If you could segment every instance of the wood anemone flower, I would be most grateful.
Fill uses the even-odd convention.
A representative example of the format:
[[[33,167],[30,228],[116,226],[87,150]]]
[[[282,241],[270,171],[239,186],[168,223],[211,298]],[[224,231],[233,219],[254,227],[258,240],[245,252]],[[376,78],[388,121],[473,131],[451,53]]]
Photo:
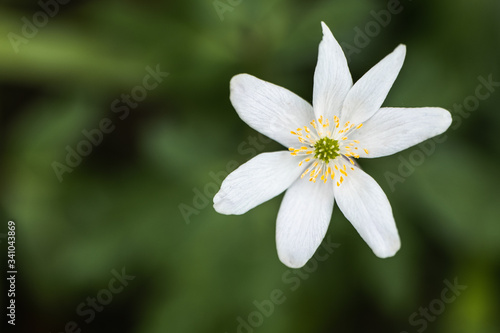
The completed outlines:
[[[345,55],[326,24],[322,22],[323,34],[314,76],[313,105],[288,90],[247,74],[236,75],[230,82],[230,99],[240,118],[251,127],[285,146],[289,150],[259,154],[227,176],[213,200],[215,210],[222,214],[242,214],[262,203],[286,191],[277,216],[276,237],[278,256],[285,265],[294,268],[302,267],[313,255],[327,232],[335,201],[343,213],[378,257],[384,258],[393,256],[400,249],[400,240],[389,201],[377,182],[358,167],[357,158],[373,158],[391,155],[444,132],[451,125],[451,114],[446,110],[435,107],[413,108],[385,108],[381,107],[402,66],[407,48],[402,44],[372,68],[353,85]]]

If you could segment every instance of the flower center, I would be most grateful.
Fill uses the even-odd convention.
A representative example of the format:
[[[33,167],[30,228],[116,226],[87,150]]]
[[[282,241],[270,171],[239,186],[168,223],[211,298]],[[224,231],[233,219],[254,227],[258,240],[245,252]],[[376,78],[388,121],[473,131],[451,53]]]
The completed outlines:
[[[334,159],[338,156],[340,156],[339,149],[339,144],[337,140],[332,139],[328,137],[324,137],[316,141],[314,145],[314,157],[324,162],[324,163],[328,163],[329,161]]]
[[[347,137],[353,134],[355,131],[363,126],[363,124],[352,124],[348,121],[341,128],[339,117],[333,116],[334,123],[330,125],[329,120],[320,116],[318,119],[318,125],[314,119],[310,123],[313,129],[307,127],[299,128],[295,131],[291,131],[303,145],[299,148],[289,148],[291,155],[296,156],[303,155],[305,158],[299,162],[299,167],[304,163],[311,163],[301,176],[302,179],[306,174],[309,174],[309,180],[315,182],[317,177],[321,175],[320,179],[325,183],[330,177],[339,187],[348,175],[349,170],[354,171],[355,164],[354,159],[360,158],[360,153],[364,152],[366,155],[370,152],[366,149],[359,148],[360,141],[356,140],[351,140]],[[349,161],[352,165],[348,169]]]

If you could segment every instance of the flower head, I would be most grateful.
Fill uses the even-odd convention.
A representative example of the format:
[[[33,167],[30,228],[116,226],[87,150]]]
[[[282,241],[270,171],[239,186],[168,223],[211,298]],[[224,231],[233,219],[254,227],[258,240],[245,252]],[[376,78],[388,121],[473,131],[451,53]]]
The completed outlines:
[[[451,125],[451,114],[442,108],[380,108],[403,64],[406,51],[405,45],[400,45],[371,69],[353,85],[352,80],[343,51],[327,26],[322,21],[323,37],[319,47],[318,61],[314,75],[313,104],[307,102],[290,91],[247,74],[236,75],[230,82],[232,104],[243,121],[253,128],[285,146],[288,150],[258,155],[228,175],[214,199],[214,209],[223,214],[242,214],[286,190],[277,218],[276,237],[278,256],[283,263],[290,267],[302,267],[312,256],[324,237],[328,228],[335,201],[343,213],[377,256],[383,258],[392,256],[400,249],[400,241],[389,201],[377,182],[358,166],[357,159],[391,155],[444,132]]]

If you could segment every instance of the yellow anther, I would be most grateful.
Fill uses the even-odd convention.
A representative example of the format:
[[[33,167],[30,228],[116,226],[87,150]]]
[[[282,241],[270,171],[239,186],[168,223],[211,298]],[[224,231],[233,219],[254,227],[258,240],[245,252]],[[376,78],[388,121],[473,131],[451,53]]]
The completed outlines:
[[[344,179],[343,178],[341,175],[340,179],[340,183],[342,183]]]
[[[369,151],[365,148],[364,150],[366,154],[369,154]]]
[[[292,146],[291,148],[290,146],[289,151],[294,151],[295,150]]]
[[[364,125],[362,123],[360,124],[355,128],[358,129],[360,128]]]
[[[358,140],[354,140],[354,142],[359,144],[360,142]]]
[[[340,170],[340,172],[346,176],[347,176],[347,174],[344,170]]]
[[[347,140],[347,137],[343,137],[342,140]]]

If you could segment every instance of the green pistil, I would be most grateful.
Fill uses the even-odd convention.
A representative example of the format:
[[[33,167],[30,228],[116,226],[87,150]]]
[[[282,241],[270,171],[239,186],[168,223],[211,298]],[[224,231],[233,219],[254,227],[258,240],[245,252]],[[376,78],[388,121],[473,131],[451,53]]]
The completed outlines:
[[[338,141],[327,137],[323,137],[314,144],[314,149],[315,153],[314,157],[326,163],[340,155],[339,152],[339,146]]]

